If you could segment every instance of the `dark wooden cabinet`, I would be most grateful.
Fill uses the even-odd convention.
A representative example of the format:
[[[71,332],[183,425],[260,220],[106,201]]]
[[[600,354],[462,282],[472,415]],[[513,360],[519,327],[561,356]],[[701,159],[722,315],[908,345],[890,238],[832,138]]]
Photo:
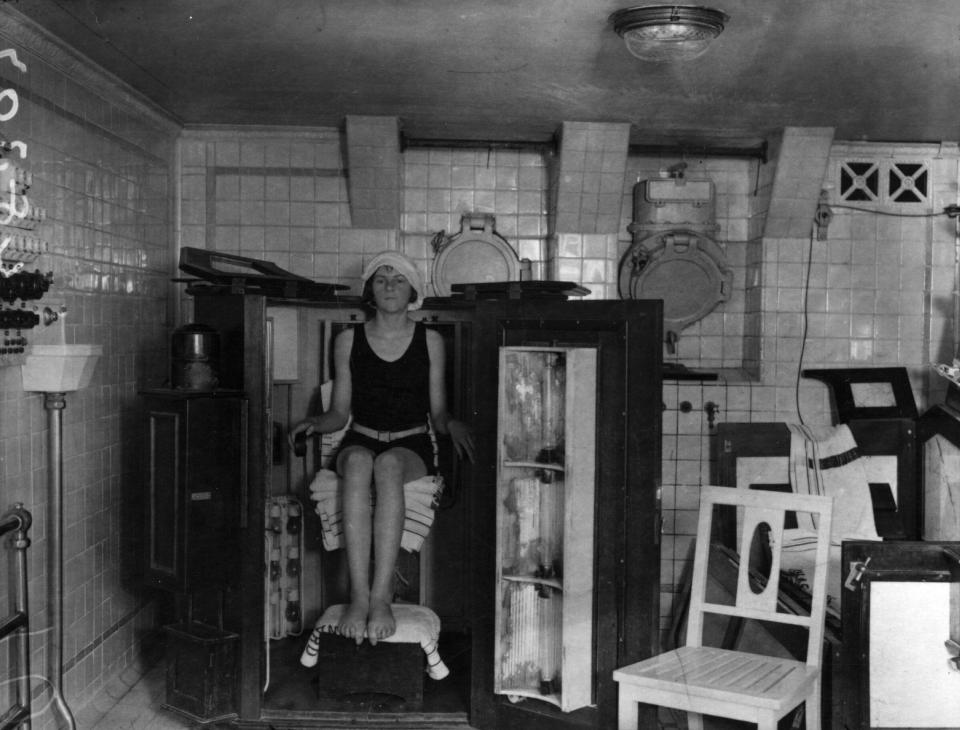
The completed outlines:
[[[842,545],[842,566],[846,580],[842,605],[843,637],[840,666],[846,681],[840,705],[843,712],[842,727],[859,730],[900,727],[956,727],[960,704],[960,677],[957,672],[959,647],[957,632],[957,607],[960,596],[960,543],[947,541],[844,541]]]
[[[612,680],[612,669],[652,655],[658,648],[661,401],[661,303],[654,301],[520,301],[486,301],[477,304],[475,364],[477,400],[475,414],[479,439],[474,488],[471,493],[471,543],[475,557],[473,579],[473,629],[471,725],[480,728],[556,728],[582,726],[604,728],[616,726],[616,687]],[[497,401],[501,347],[593,348],[596,352],[596,445],[593,568],[595,578],[591,661],[582,670],[592,673],[592,704],[568,714],[548,702],[530,698],[519,700],[494,692],[496,669],[494,665],[496,575]]]
[[[438,514],[435,536],[442,541],[443,560],[423,578],[428,601],[440,615],[445,629],[465,638],[468,657],[451,679],[466,683],[461,705],[394,718],[405,727],[432,725],[496,728],[614,727],[616,718],[616,689],[611,676],[613,669],[651,655],[658,649],[661,378],[661,303],[656,301],[570,301],[543,299],[502,301],[428,300],[415,315],[443,334],[447,347],[448,398],[452,412],[472,425],[478,448],[474,464],[441,463],[448,489],[457,499],[449,514]],[[494,691],[498,389],[501,346],[537,346],[589,348],[596,352],[596,467],[594,475],[593,608],[588,671],[592,674],[589,705],[570,713],[532,696],[516,703]],[[248,499],[238,550],[225,557],[243,587],[225,627],[240,634],[239,727],[306,727],[310,723],[332,723],[337,718],[318,709],[316,699],[282,703],[263,690],[266,677],[277,676],[276,656],[267,657],[263,635],[263,531],[265,498],[292,489],[301,495],[306,478],[293,463],[282,463],[273,441],[285,436],[285,427],[318,408],[315,391],[329,376],[330,343],[338,328],[362,321],[363,311],[354,299],[309,302],[198,290],[194,294],[194,321],[212,326],[221,333],[221,384],[242,390],[248,401],[247,445]],[[283,369],[295,373],[298,383],[285,390],[275,387],[270,310],[275,307],[297,309],[299,343],[283,352],[298,352],[299,367]],[[362,719],[354,716],[350,725],[364,727]]]
[[[246,492],[246,400],[238,393],[218,392],[214,394],[171,390],[153,390],[142,393],[147,423],[147,533],[146,578],[149,585],[180,593],[227,589],[236,584],[233,557],[237,550],[243,503]]]

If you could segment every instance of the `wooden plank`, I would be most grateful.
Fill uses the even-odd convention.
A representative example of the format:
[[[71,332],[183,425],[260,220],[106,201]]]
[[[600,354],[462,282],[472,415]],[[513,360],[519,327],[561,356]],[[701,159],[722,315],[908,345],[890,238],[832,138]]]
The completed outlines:
[[[595,349],[579,348],[566,351],[566,464],[567,468],[563,534],[564,595],[562,632],[563,642],[563,677],[561,707],[565,713],[591,704],[593,677],[582,668],[592,665],[593,610],[595,586],[594,565],[594,515],[596,486],[597,354]]]

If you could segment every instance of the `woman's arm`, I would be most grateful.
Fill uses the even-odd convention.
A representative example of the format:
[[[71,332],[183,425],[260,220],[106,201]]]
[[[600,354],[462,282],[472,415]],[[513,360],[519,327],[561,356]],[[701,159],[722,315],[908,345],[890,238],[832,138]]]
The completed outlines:
[[[320,415],[308,417],[294,426],[287,437],[292,447],[296,434],[303,432],[308,436],[313,433],[331,433],[342,429],[347,423],[351,412],[352,384],[349,362],[354,333],[352,327],[340,333],[334,341],[334,376],[330,407]]]
[[[434,428],[438,433],[450,435],[457,454],[462,457],[474,461],[474,444],[472,435],[467,425],[451,417],[447,409],[445,378],[445,350],[442,336],[434,330],[427,329],[427,345],[430,363],[429,376],[429,385],[431,420]]]

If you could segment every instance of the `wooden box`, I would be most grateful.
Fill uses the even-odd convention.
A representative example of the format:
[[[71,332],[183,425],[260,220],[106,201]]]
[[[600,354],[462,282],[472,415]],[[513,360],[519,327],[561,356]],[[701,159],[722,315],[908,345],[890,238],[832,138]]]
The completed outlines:
[[[238,634],[197,622],[165,626],[167,636],[166,665],[166,701],[164,706],[198,723],[209,723],[234,718],[237,714],[237,698],[236,691]]]
[[[354,640],[334,634],[320,634],[316,669],[317,693],[318,699],[332,701],[362,700],[377,695],[388,695],[401,698],[407,711],[421,709],[423,700],[424,652],[418,643],[379,642],[374,646],[365,641],[358,646]]]

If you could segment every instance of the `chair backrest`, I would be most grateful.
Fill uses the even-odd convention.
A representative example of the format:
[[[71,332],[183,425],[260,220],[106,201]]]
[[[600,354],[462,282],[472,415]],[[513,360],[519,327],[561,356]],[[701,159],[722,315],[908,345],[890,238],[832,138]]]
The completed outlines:
[[[703,641],[704,615],[715,614],[805,627],[808,632],[806,663],[819,667],[823,640],[830,536],[833,506],[832,497],[803,495],[727,487],[708,486],[701,489],[699,516],[686,638],[687,646],[701,646]],[[815,548],[811,550],[813,575],[806,577],[811,590],[810,615],[804,616],[778,610],[785,517],[790,512],[809,513],[813,518],[816,533],[807,537],[815,540]],[[711,551],[710,545],[716,505],[730,505],[738,509],[738,556],[736,593],[729,604],[707,601],[708,568]],[[768,534],[770,554],[769,575],[764,583],[751,568],[750,552],[756,549],[755,539],[765,539]]]

